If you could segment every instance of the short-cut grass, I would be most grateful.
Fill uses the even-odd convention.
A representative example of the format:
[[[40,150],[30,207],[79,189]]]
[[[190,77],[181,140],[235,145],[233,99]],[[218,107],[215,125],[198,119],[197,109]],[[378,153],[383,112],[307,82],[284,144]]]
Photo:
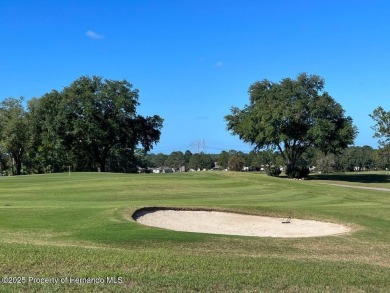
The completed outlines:
[[[390,292],[390,191],[347,188],[328,184],[350,184],[373,187],[390,188],[390,176],[383,173],[316,176],[311,180],[297,181],[270,177],[256,173],[209,172],[170,174],[129,174],[91,173],[55,174],[12,177],[0,177],[0,271],[2,275],[0,292],[217,292]],[[204,208],[270,216],[323,220],[348,225],[354,230],[350,233],[336,236],[292,239],[232,236],[172,231],[140,225],[130,217],[139,208],[149,206]],[[60,284],[37,284],[38,278],[56,278]],[[103,285],[86,283],[104,279]],[[84,284],[76,284],[76,277]],[[17,284],[9,284],[10,279]]]

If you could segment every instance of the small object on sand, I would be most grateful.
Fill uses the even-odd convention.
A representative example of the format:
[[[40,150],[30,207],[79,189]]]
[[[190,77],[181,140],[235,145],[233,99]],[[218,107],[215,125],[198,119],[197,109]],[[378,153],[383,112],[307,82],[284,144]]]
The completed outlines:
[[[291,217],[289,217],[284,221],[281,222],[283,223],[290,223],[291,221]]]

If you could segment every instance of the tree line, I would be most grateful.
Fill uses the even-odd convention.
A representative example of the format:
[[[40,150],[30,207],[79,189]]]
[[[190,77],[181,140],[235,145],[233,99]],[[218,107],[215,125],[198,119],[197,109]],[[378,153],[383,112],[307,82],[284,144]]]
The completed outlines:
[[[175,151],[170,154],[165,154],[161,153],[155,154],[147,154],[142,156],[139,161],[144,171],[154,168],[171,168],[177,170],[187,171],[191,170],[208,170],[212,169],[221,170],[242,171],[246,170],[251,171],[262,171],[267,172],[271,167],[283,168],[284,164],[283,156],[277,151],[274,152],[269,150],[253,151],[246,153],[234,150],[224,151],[218,154],[196,153],[194,154],[188,150],[184,152]],[[351,146],[336,155],[332,154],[327,155],[315,148],[310,148],[302,158],[305,164],[314,172],[331,173],[336,172],[363,171],[384,170],[390,167],[390,156],[385,155],[380,149],[375,149],[370,146]]]
[[[163,119],[157,115],[143,117],[137,113],[139,93],[127,80],[117,81],[104,79],[96,76],[82,76],[60,91],[54,90],[24,103],[23,98],[8,98],[0,102],[0,170],[3,175],[60,172],[69,170],[82,171],[136,172],[140,168],[164,167],[200,170],[215,168],[235,170],[266,168],[270,175],[277,175],[281,166],[285,167],[286,176],[297,178],[306,176],[313,165],[321,172],[383,169],[389,168],[390,146],[390,113],[379,107],[370,115],[374,122],[374,137],[379,139],[379,149],[375,150],[368,146],[352,147],[357,131],[351,117],[345,115],[344,110],[324,89],[325,81],[320,76],[301,73],[294,79],[286,78],[278,82],[264,80],[253,83],[249,88],[249,104],[243,108],[231,107],[231,113],[225,116],[228,131],[253,147],[253,151],[247,154],[235,151],[224,151],[219,154],[207,154],[175,151],[169,155],[149,153],[160,138]]]
[[[29,100],[25,108],[23,98],[7,98],[0,103],[0,167],[3,174],[17,174],[60,172],[70,169],[77,171],[96,171],[131,172],[136,170],[137,164],[135,153],[139,150],[146,152],[150,151],[159,140],[164,119],[157,115],[144,117],[137,113],[139,93],[128,81],[114,81],[95,76],[91,77],[83,76],[73,82],[61,91],[54,90],[40,97]]]

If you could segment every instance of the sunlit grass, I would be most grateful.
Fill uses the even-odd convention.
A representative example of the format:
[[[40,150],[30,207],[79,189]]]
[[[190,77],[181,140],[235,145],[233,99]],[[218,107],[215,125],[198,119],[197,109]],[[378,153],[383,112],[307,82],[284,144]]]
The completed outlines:
[[[283,178],[272,178],[262,174],[250,173],[202,172],[181,174],[142,174],[138,175],[83,173],[41,175],[37,176],[0,177],[0,270],[4,276],[49,277],[62,278],[69,277],[90,278],[123,277],[121,284],[0,284],[0,291],[11,292],[25,291],[32,292],[94,292],[136,292],[177,291],[226,292],[249,291],[321,292],[390,291],[390,191],[361,190],[327,185],[334,182],[344,182],[366,186],[390,187],[386,177],[380,177],[382,182],[368,182],[360,177],[346,177],[318,178],[306,181],[293,181]],[[147,206],[200,207],[262,215],[315,219],[341,223],[352,227],[352,233],[337,236],[287,239],[231,236],[177,232],[143,226],[133,221],[130,215],[137,209]]]

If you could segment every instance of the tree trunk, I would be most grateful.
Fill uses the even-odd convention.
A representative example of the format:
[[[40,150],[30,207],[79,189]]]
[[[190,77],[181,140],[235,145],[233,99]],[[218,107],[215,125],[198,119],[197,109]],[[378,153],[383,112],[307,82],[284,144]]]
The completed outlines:
[[[21,171],[22,165],[21,161],[18,157],[16,160],[15,158],[16,166],[16,175],[21,175]]]
[[[104,162],[100,162],[98,168],[98,172],[105,172],[105,168],[106,170],[105,165],[105,160]]]

